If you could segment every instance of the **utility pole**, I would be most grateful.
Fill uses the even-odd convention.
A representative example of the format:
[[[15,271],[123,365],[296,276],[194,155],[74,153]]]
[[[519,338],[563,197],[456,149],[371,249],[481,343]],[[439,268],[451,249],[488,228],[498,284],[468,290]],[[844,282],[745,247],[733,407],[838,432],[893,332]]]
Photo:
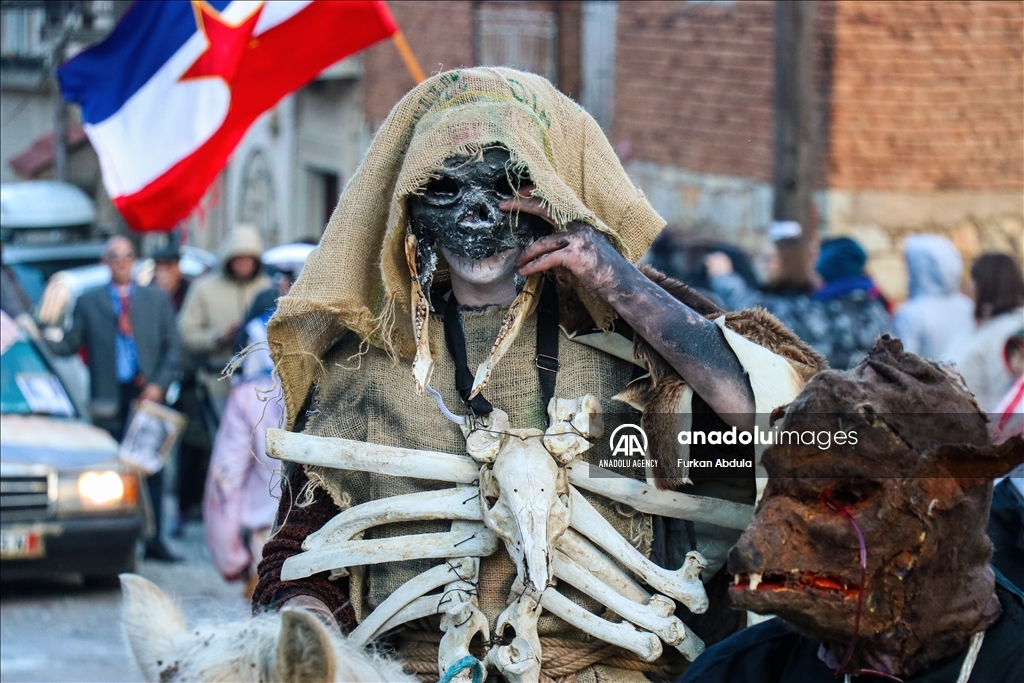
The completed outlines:
[[[774,118],[773,219],[798,221],[803,229],[801,236],[802,252],[780,264],[784,273],[809,273],[811,248],[817,241],[817,225],[812,223],[811,196],[814,168],[814,40],[816,0],[776,0],[774,8]]]
[[[67,181],[67,141],[66,137],[67,113],[56,71],[64,59],[74,20],[70,15],[78,10],[77,4],[66,2],[52,5],[47,13],[47,24],[44,30],[44,37],[47,33],[51,41],[49,60],[50,74],[54,100],[54,156],[53,160],[54,180]]]

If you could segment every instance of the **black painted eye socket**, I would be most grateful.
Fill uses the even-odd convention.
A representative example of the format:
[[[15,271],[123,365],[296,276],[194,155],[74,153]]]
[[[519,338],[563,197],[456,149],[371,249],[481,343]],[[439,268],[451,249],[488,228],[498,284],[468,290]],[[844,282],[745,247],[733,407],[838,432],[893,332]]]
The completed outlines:
[[[494,190],[499,199],[511,199],[514,195],[514,190],[507,177],[500,177],[495,183]]]
[[[423,196],[424,201],[432,205],[446,206],[453,203],[458,199],[460,191],[459,185],[452,178],[442,177],[429,181],[424,189]]]

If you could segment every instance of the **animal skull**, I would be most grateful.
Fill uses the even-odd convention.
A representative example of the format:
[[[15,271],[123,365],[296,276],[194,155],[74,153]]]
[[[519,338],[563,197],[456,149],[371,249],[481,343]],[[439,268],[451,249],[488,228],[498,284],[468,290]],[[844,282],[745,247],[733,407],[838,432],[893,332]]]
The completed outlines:
[[[516,565],[519,580],[540,593],[551,583],[552,547],[569,526],[570,511],[566,476],[543,447],[541,430],[514,430],[507,437],[493,464],[481,467],[479,492],[484,524],[503,540]]]

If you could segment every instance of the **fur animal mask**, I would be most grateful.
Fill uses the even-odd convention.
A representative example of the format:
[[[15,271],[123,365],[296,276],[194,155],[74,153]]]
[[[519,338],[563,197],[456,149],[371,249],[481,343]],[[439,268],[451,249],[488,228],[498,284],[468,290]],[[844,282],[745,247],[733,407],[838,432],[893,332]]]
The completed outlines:
[[[985,532],[992,491],[992,478],[1006,473],[1024,459],[1024,444],[1019,437],[994,448],[988,441],[985,418],[957,375],[903,351],[900,341],[884,337],[858,367],[848,372],[825,371],[817,375],[786,410],[781,429],[821,431],[856,430],[859,443],[822,450],[812,445],[773,446],[763,458],[770,479],[754,520],[731,553],[728,567],[737,579],[730,593],[735,607],[780,616],[801,631],[825,642],[824,660],[845,670],[868,669],[903,677],[964,648],[971,635],[990,626],[1000,614],[990,562],[991,544]]]

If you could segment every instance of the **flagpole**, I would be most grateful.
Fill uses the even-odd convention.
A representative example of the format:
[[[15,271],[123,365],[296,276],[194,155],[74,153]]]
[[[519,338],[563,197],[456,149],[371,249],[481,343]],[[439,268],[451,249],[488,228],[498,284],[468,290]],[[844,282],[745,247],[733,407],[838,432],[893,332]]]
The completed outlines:
[[[398,30],[393,34],[392,39],[407,69],[417,84],[421,83],[425,80],[425,76],[419,64],[409,46],[402,31]]]

